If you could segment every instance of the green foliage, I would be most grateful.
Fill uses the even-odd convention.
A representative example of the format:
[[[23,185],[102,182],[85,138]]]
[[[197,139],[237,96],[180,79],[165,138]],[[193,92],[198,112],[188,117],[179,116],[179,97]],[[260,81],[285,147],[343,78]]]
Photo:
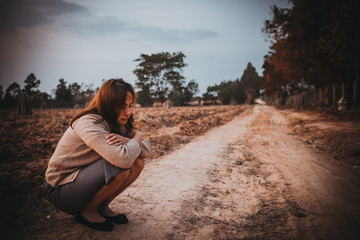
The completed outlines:
[[[255,69],[250,62],[249,62],[246,69],[245,69],[240,81],[240,83],[235,85],[240,85],[234,88],[240,90],[242,90],[244,94],[245,93],[246,97],[246,101],[249,103],[254,103],[255,98],[258,98],[260,95],[260,90],[263,83],[263,78],[259,76]]]
[[[148,86],[146,84],[141,91],[137,92],[136,100],[137,104],[138,102],[141,106],[148,107],[152,106],[153,102],[153,99],[151,98],[151,94]]]
[[[239,103],[243,103],[247,100],[248,103],[253,103],[254,99],[260,96],[260,90],[263,83],[263,78],[259,76],[254,68],[251,63],[248,63],[247,67],[242,75],[241,80],[237,79],[233,81],[223,81],[218,85],[210,86],[207,88],[207,92],[203,94],[203,101],[209,101],[213,103],[217,100],[220,100],[224,104],[229,104],[233,102]]]
[[[210,101],[215,102],[217,100],[218,94],[218,85],[215,84],[214,86],[209,86],[208,85],[207,90],[203,95],[203,100],[206,101]]]
[[[210,101],[214,103],[216,101],[216,97],[212,94],[209,92],[205,92],[204,94],[203,92],[202,99],[205,101]]]
[[[228,84],[221,89],[220,90],[218,94],[223,104],[229,104],[232,102],[237,102],[238,97],[239,93],[238,89],[235,87],[237,87],[236,82],[229,81]]]
[[[229,104],[232,99],[234,95],[234,93],[233,89],[230,88],[230,84],[231,86],[233,82],[231,81],[222,81],[219,86],[216,86],[215,84],[215,88],[217,91],[218,98],[222,101],[223,104]]]
[[[181,74],[182,68],[186,66],[184,62],[185,55],[181,52],[173,53],[171,54],[167,52],[160,52],[162,53],[150,54],[152,55],[141,54],[139,58],[134,60],[139,63],[133,73],[138,77],[135,83],[137,88],[141,89],[139,98],[140,102],[139,103],[143,105],[146,104],[146,100],[150,98],[154,98],[159,99],[161,103],[164,103],[171,91],[173,95],[180,92],[181,87],[184,83],[184,78]],[[146,93],[149,96],[145,96]],[[172,85],[172,89],[170,88]]]
[[[177,82],[177,84],[173,83],[173,87],[172,90],[169,95],[169,98],[175,106],[182,106],[186,105],[199,90],[198,85],[198,84],[195,80],[191,80],[187,85],[188,86],[184,86],[181,82]]]
[[[220,85],[216,84],[213,86],[208,86],[207,90],[208,91],[203,94],[203,100],[206,101],[210,101],[211,104],[215,104],[216,100],[220,100],[223,104],[228,104],[233,100],[235,93],[236,95],[235,89],[230,88],[233,86],[233,81],[229,80],[230,81],[223,81],[219,84]]]

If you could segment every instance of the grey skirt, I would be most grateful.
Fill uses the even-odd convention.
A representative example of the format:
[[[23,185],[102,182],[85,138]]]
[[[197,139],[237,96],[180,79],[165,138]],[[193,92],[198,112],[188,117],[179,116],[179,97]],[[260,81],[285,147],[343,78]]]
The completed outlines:
[[[103,159],[100,159],[81,169],[74,181],[54,188],[50,184],[46,183],[45,192],[47,200],[51,203],[58,209],[69,214],[75,214],[81,211],[88,203],[92,198],[104,185],[108,184],[113,177],[122,171],[127,169],[122,169],[115,166]]]

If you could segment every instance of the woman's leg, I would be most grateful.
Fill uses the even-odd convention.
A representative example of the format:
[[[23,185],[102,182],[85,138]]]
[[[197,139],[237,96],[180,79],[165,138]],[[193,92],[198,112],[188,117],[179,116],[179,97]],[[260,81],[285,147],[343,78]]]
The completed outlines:
[[[124,170],[119,173],[112,179],[108,185],[104,185],[91,199],[87,204],[84,209],[80,212],[82,216],[86,218],[88,221],[93,222],[101,222],[105,221],[105,218],[104,218],[99,214],[97,210],[98,206],[113,195],[120,187],[124,185],[124,184],[128,178],[130,173],[130,170]]]
[[[118,189],[104,202],[104,208],[100,211],[106,216],[115,216],[118,214],[113,211],[108,206],[115,197],[116,197],[132,184],[138,177],[142,171],[144,167],[145,164],[143,159],[141,158],[137,158],[133,164],[130,169],[130,172],[128,177]]]
[[[106,216],[116,216],[117,214],[111,210],[108,206],[111,201],[133,183],[137,179],[141,172],[144,167],[144,160],[140,158],[137,158],[129,170],[125,170],[115,175],[113,179],[109,183],[109,184],[104,186],[97,192],[80,213],[84,217],[89,221],[94,222],[101,222],[105,220],[98,212],[98,207],[100,204],[105,202],[105,207],[101,212]]]

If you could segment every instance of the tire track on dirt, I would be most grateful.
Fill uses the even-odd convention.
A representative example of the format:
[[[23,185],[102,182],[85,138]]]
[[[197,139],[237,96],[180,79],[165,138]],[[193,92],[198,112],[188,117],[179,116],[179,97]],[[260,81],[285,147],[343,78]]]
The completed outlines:
[[[204,186],[201,194],[183,202],[178,225],[174,228],[186,234],[172,234],[170,238],[183,239],[201,239],[205,238],[222,239],[360,239],[360,179],[357,171],[337,163],[327,154],[319,155],[314,150],[295,138],[287,125],[286,118],[276,109],[266,106],[256,106],[254,112],[256,116],[252,120],[243,137],[228,147],[224,157],[224,162],[217,162],[212,170],[208,172],[210,182]]]
[[[274,174],[282,177],[289,188],[291,194],[287,196],[300,207],[304,216],[300,218],[290,214],[289,217],[289,228],[295,228],[294,238],[303,239],[357,239],[360,235],[360,216],[359,212],[360,206],[360,180],[358,175],[351,169],[337,163],[328,155],[320,155],[304,144],[292,136],[291,132],[287,127],[287,123],[285,118],[280,112],[268,107],[262,107],[262,113],[251,125],[252,130],[250,135],[246,136],[251,147],[256,150],[256,156],[265,164],[269,165],[268,169],[272,166],[273,170],[268,174]],[[279,178],[270,175],[266,180]],[[261,145],[266,145],[266,147],[261,147]]]

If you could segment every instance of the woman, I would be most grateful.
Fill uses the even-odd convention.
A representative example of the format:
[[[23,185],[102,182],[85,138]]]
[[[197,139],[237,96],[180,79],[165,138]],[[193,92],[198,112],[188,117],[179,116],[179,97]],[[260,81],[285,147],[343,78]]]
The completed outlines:
[[[135,130],[133,125],[134,121],[132,113],[135,96],[133,87],[121,79],[110,79],[103,84],[87,108],[78,114],[71,120],[70,125],[60,140],[53,155],[50,159],[45,175],[47,183],[46,192],[48,200],[57,208],[69,214],[75,214],[75,221],[97,230],[110,231],[114,228],[113,224],[125,224],[129,221],[124,214],[117,214],[109,208],[109,203],[135,181],[144,167],[143,159],[150,155],[150,147],[148,142],[144,140],[141,133]]]

